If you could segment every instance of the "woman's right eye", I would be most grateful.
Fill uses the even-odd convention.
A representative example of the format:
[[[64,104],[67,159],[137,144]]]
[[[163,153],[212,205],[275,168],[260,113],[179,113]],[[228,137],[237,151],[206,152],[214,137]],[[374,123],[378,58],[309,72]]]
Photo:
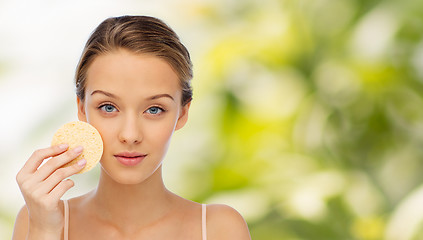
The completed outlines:
[[[102,105],[98,108],[101,110],[107,113],[109,113],[116,112],[117,110],[113,105],[109,104],[106,104]]]

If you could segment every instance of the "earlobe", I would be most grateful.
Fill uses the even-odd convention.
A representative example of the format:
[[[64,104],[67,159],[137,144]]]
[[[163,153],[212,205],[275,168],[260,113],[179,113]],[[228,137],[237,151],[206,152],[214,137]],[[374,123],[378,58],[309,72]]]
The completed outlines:
[[[77,101],[78,115],[78,119],[81,121],[87,122],[86,114],[85,110],[84,101],[82,100],[78,97],[77,96]]]
[[[178,130],[182,128],[186,123],[188,119],[188,114],[191,102],[190,102],[185,105],[184,105],[180,111],[180,115],[179,116],[176,125],[175,130]]]

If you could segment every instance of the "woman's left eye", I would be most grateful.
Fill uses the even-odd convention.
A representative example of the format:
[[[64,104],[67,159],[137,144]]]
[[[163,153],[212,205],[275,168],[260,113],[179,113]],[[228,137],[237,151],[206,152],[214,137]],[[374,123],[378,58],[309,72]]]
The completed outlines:
[[[150,114],[156,115],[161,113],[165,110],[159,107],[150,107],[146,112]]]

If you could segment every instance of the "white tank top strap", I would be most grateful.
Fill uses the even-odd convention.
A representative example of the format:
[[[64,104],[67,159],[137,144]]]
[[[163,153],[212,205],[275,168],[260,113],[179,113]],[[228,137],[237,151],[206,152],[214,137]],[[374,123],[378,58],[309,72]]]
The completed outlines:
[[[207,233],[206,216],[206,206],[207,206],[206,204],[202,204],[202,240],[207,240]]]
[[[67,200],[63,200],[64,206],[64,238],[62,239],[67,240],[68,240],[69,221],[69,207],[68,202]]]

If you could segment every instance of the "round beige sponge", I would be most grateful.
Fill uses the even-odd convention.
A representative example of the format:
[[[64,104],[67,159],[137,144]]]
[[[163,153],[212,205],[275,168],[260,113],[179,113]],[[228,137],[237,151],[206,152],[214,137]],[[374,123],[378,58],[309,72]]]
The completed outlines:
[[[65,143],[69,145],[69,149],[72,149],[78,146],[83,146],[83,152],[75,159],[68,163],[63,166],[64,167],[74,164],[81,159],[85,158],[87,162],[84,168],[77,173],[83,173],[88,171],[92,169],[100,160],[103,153],[103,142],[101,136],[97,130],[91,125],[85,122],[81,121],[74,121],[65,124],[55,132],[51,144],[54,145]]]

